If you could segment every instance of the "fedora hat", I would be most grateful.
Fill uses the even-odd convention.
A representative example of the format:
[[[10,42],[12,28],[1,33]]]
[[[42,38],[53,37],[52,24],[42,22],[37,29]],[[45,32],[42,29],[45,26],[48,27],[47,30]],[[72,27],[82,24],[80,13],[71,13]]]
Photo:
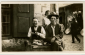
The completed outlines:
[[[48,14],[48,18],[51,19],[52,16],[55,16],[57,20],[57,16],[58,17],[60,16],[55,13],[56,12],[52,12],[49,16]]]

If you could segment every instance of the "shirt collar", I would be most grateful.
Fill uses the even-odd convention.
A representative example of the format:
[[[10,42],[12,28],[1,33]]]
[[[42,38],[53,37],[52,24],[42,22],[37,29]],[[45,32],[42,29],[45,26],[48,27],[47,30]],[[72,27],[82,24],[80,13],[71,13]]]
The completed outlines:
[[[51,25],[51,28],[55,28],[56,27]]]

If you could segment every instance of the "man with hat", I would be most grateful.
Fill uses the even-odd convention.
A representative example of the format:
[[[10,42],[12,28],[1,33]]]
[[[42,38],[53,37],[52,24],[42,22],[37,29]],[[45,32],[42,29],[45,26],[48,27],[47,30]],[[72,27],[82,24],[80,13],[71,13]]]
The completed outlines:
[[[61,51],[65,48],[64,47],[62,40],[63,34],[63,30],[61,26],[63,26],[59,24],[59,16],[55,14],[52,14],[47,17],[49,18],[51,22],[46,28],[46,41],[51,44],[51,50],[54,51]]]

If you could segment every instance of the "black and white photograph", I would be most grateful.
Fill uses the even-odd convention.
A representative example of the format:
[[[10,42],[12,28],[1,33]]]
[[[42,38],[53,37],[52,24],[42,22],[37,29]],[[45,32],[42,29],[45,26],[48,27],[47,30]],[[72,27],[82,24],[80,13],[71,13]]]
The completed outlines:
[[[72,51],[84,51],[84,35],[83,30],[84,32],[83,23],[84,25],[83,21],[84,23],[83,16],[84,16],[83,13],[83,3],[81,2],[60,2],[54,1],[56,2],[33,2],[12,4],[11,2],[9,3],[2,3],[1,6],[1,35],[2,33],[1,38],[1,42],[2,52],[23,52],[21,51],[26,52],[37,52],[35,51],[39,52],[42,51],[46,52],[50,51],[54,52],[53,51],[59,52]]]

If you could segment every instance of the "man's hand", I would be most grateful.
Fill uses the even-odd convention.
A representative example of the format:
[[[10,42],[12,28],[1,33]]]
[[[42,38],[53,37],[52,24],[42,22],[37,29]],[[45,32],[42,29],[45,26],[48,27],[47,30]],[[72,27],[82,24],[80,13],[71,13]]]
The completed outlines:
[[[56,39],[60,39],[60,36],[59,38],[60,35],[56,35],[55,37]]]
[[[40,35],[40,33],[39,32],[35,32],[36,35]]]
[[[32,32],[30,33],[33,34],[39,35],[39,32],[34,32],[36,33]]]
[[[59,39],[59,41],[62,41],[62,39]]]
[[[36,34],[33,32],[31,32],[31,34]]]
[[[54,36],[51,40],[51,42],[54,42],[55,41],[55,37]]]

